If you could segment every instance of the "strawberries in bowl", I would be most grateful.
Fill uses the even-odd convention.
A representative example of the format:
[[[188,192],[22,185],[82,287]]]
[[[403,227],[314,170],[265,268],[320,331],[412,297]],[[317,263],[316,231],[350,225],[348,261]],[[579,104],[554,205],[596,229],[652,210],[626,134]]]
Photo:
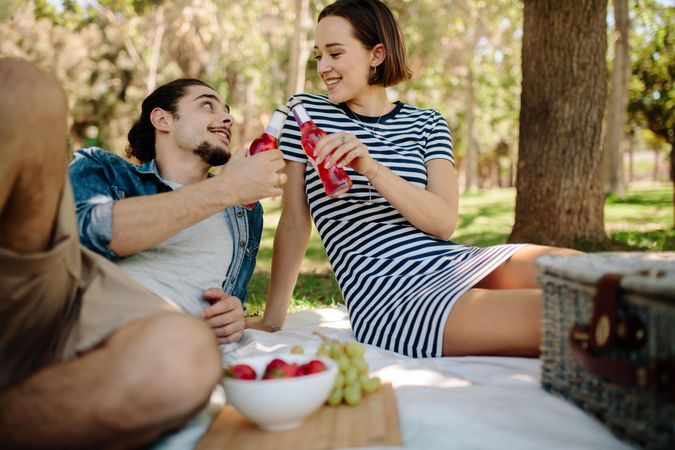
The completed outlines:
[[[256,379],[256,373],[254,369],[250,366],[246,364],[235,364],[225,369],[225,376],[228,377],[244,380],[252,380]]]
[[[261,379],[267,379],[290,378],[318,373],[327,370],[326,364],[320,360],[315,359],[303,364],[293,363],[289,363],[280,358],[276,358],[269,362],[266,367]],[[225,368],[225,376],[231,378],[243,380],[254,380],[258,378],[256,372],[250,365],[241,363],[234,364]]]
[[[232,404],[239,412],[265,430],[284,430],[298,427],[306,417],[320,408],[325,402],[333,387],[338,369],[336,362],[330,359],[293,354],[279,356],[269,355],[246,357],[237,360],[226,366],[223,381],[227,402]]]
[[[321,360],[315,359],[303,364],[293,363],[289,363],[280,358],[274,358],[266,367],[262,378],[264,379],[287,378],[308,375],[321,372],[326,370],[326,365]]]

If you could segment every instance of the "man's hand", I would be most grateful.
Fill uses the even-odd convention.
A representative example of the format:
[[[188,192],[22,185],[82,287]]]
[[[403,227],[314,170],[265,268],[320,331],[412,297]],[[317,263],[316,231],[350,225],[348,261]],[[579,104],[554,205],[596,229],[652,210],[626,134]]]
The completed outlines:
[[[250,157],[245,157],[242,149],[233,154],[230,160],[223,168],[221,172],[216,178],[235,190],[238,204],[248,204],[259,200],[263,198],[280,196],[284,193],[281,187],[287,180],[287,175],[281,171],[285,165],[281,151],[277,150],[269,150]]]
[[[201,316],[213,330],[219,343],[227,344],[239,341],[243,337],[244,323],[244,312],[242,302],[236,297],[225,294],[223,290],[218,288],[211,288],[204,292],[204,299],[212,304],[201,312]]]

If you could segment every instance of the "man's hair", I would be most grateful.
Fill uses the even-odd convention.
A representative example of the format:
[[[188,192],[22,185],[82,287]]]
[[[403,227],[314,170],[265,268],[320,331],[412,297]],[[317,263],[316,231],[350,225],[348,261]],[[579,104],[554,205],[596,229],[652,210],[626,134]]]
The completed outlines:
[[[139,120],[137,120],[128,133],[128,145],[126,148],[126,152],[129,157],[135,157],[144,164],[155,158],[155,142],[156,130],[150,119],[151,112],[156,108],[160,108],[171,113],[174,118],[178,119],[177,108],[177,104],[184,95],[188,87],[195,85],[204,86],[214,89],[199,79],[178,79],[159,87],[147,97],[143,101]]]
[[[339,16],[350,22],[354,33],[354,37],[362,43],[369,50],[381,43],[385,48],[385,59],[370,76],[368,81],[369,85],[381,85],[385,87],[394,85],[411,78],[412,73],[407,64],[405,46],[401,30],[396,19],[388,7],[379,0],[339,0],[324,8],[319,15],[318,21],[329,16]]]

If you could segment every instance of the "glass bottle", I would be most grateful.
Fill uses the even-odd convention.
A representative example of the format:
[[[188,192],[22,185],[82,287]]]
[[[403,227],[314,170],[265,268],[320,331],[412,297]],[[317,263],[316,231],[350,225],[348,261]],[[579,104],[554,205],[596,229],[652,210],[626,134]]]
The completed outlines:
[[[265,151],[278,148],[278,137],[283,126],[285,120],[288,115],[289,109],[283,105],[276,108],[267,126],[261,135],[254,139],[248,149],[247,148],[246,156],[252,156]],[[243,205],[250,210],[256,205],[254,203]]]
[[[346,193],[352,187],[352,181],[344,169],[333,165],[329,168],[325,168],[323,164],[318,165],[316,164],[314,155],[316,143],[326,136],[325,132],[316,126],[316,125],[311,119],[300,99],[294,99],[290,105],[293,114],[300,128],[301,136],[301,144],[311,163],[317,171],[322,182],[326,193],[329,197],[334,198]]]

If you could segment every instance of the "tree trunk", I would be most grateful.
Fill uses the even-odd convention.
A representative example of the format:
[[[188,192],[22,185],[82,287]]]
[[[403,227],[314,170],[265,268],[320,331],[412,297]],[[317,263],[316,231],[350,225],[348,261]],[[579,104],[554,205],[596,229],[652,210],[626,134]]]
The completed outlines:
[[[629,167],[628,172],[628,185],[632,184],[635,178],[634,167],[634,152],[636,136],[634,132],[630,132],[630,133],[627,137]]]
[[[516,170],[517,164],[517,155],[513,155],[509,157],[509,178],[508,187],[514,187],[515,185],[516,178],[517,174]]]
[[[311,23],[308,11],[310,11],[309,0],[295,0],[295,28],[296,32],[293,35],[289,66],[290,73],[289,74],[287,90],[287,98],[294,94],[304,90],[305,78],[305,70],[310,51],[310,43],[307,36]]]
[[[614,41],[614,58],[611,79],[611,88],[603,155],[604,162],[605,190],[606,194],[614,193],[623,196],[625,192],[625,188],[623,180],[623,148],[622,144],[627,113],[628,91],[628,84],[630,73],[629,39],[630,21],[628,13],[628,0],[613,0],[615,22]]]
[[[583,242],[600,243],[607,239],[604,227],[600,145],[607,79],[606,56],[607,45],[606,26],[606,2],[595,0],[579,0],[572,2],[553,0],[525,0],[522,61],[523,74],[521,100],[519,147],[517,178],[516,219],[509,241],[562,246],[574,246]]]
[[[466,153],[465,176],[465,192],[475,191],[478,185],[478,175],[477,152],[474,135],[475,107],[474,79],[471,61],[468,66],[466,93],[466,126],[465,145]]]
[[[154,35],[151,57],[148,69],[148,74],[146,84],[146,89],[149,94],[155,90],[157,82],[157,75],[163,37],[165,31],[164,8],[160,6],[156,12],[156,27]]]
[[[671,142],[671,149],[669,157],[670,163],[670,179],[673,185],[673,222],[672,229],[675,229],[675,142]]]

